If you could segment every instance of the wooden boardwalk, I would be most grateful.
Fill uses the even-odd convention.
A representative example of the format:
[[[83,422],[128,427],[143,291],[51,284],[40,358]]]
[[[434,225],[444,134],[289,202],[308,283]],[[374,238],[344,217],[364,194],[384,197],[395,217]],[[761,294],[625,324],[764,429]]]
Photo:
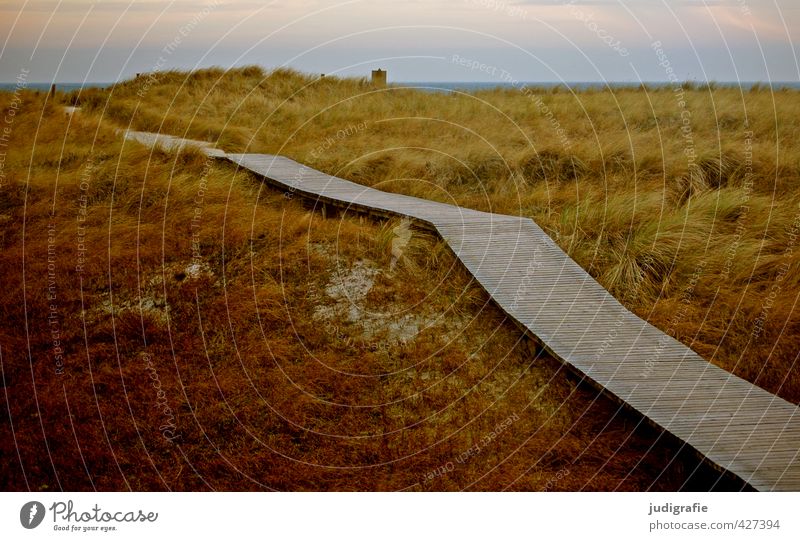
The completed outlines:
[[[254,173],[280,189],[320,203],[374,215],[408,217],[421,225],[437,231],[498,306],[561,362],[674,436],[687,443],[714,465],[734,474],[757,490],[800,490],[800,408],[702,359],[698,354],[627,310],[553,242],[531,219],[481,212],[407,196],[383,192],[319,172],[284,157],[255,154],[225,154],[202,143],[171,138],[161,141],[148,134],[134,135],[129,132],[128,137],[151,145],[160,143],[169,148],[188,145],[203,149],[209,156],[226,159]]]

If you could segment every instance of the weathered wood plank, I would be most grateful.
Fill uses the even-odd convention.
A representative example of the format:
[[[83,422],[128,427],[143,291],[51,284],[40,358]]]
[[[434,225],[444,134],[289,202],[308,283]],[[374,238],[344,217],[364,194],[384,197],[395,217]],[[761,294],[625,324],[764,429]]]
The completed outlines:
[[[192,146],[214,157],[223,157],[265,179],[268,183],[303,197],[354,211],[411,218],[419,224],[436,231],[503,311],[544,344],[556,358],[656,424],[687,443],[712,462],[761,490],[800,490],[800,410],[796,406],[705,361],[689,348],[628,311],[561,249],[536,223],[529,219],[482,212],[408,196],[384,192],[316,171],[289,159],[270,155],[222,153],[205,143],[131,131],[126,137],[151,145],[160,144],[169,148]]]

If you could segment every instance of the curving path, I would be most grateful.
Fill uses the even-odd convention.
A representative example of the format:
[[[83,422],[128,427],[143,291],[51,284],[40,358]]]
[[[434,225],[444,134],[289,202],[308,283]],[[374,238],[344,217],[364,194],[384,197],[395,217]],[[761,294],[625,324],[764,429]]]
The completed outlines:
[[[495,302],[557,359],[607,393],[694,448],[711,463],[739,477],[757,490],[800,490],[800,408],[708,362],[687,347],[627,310],[564,252],[530,219],[481,212],[418,198],[384,192],[319,172],[285,157],[260,154],[226,154],[204,142],[181,139],[169,136],[127,131],[126,139],[173,149],[192,146],[215,158],[225,159],[258,175],[271,185],[322,204],[375,215],[409,217],[421,226],[437,231]]]

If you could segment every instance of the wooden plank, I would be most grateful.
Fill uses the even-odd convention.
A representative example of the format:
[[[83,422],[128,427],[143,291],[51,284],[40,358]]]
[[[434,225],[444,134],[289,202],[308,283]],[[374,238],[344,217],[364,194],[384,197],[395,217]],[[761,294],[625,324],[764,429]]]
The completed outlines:
[[[409,218],[437,232],[495,302],[527,332],[536,337],[558,360],[680,439],[721,468],[728,470],[759,490],[800,490],[800,415],[798,407],[711,364],[684,345],[628,311],[570,257],[532,220],[471,210],[443,203],[384,192],[316,171],[287,158],[269,155],[221,153],[206,143],[135,132],[129,138],[151,145],[160,144],[175,149],[189,144],[215,157],[223,157],[265,179],[268,183],[306,198],[354,211]]]

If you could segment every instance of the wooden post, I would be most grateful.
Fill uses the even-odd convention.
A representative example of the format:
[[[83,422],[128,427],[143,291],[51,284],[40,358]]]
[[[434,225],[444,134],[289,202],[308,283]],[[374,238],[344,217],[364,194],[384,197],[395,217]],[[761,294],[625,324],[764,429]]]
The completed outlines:
[[[51,98],[55,97],[56,91],[56,86],[55,84],[51,84],[50,92],[50,96]]]
[[[387,84],[387,71],[380,69],[372,71],[372,82],[373,86],[380,88],[385,88]]]

